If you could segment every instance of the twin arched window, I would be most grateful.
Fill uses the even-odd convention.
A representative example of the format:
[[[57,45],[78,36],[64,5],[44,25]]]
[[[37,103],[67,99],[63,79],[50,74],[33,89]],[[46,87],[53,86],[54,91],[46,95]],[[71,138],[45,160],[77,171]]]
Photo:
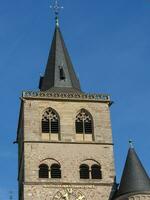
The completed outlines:
[[[49,139],[57,139],[59,138],[60,128],[60,120],[59,116],[56,111],[51,108],[48,108],[44,113],[42,117],[42,133],[48,133],[49,135]],[[92,139],[93,129],[93,121],[92,117],[90,113],[84,109],[81,109],[77,116],[76,115],[75,124],[76,133],[82,135],[83,135],[83,140],[87,139],[86,138],[86,136],[90,136]],[[57,133],[58,137],[57,138],[53,135],[56,135]]]
[[[91,168],[86,164],[82,164],[81,166],[80,164],[80,179],[102,179],[102,177],[101,166],[97,164],[92,165]]]
[[[97,164],[93,164],[90,168],[87,164],[84,164],[80,165],[80,179],[102,179],[102,175],[101,166]],[[60,179],[61,177],[61,166],[58,164],[52,164],[49,170],[49,166],[46,164],[41,164],[39,167],[39,178],[45,179],[49,178],[56,179]]]
[[[53,178],[57,179],[55,178],[60,179],[61,177],[61,166],[58,164],[52,164],[49,170],[49,166],[45,164],[41,164],[39,167],[39,178]]]

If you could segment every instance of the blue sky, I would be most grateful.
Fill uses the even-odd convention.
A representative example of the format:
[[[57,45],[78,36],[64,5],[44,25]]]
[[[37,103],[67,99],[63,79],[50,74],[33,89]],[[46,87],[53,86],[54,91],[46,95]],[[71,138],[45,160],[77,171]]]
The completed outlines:
[[[111,98],[115,102],[111,108],[111,113],[114,143],[115,143],[115,159],[117,174],[117,180],[119,181],[128,148],[128,140],[133,139],[136,150],[144,165],[148,173],[150,173],[150,156],[149,152],[150,144],[150,105],[149,101],[150,97],[150,0],[110,0],[60,0],[65,8],[61,13],[60,26],[75,67],[76,71],[79,76],[83,90],[87,92],[107,93],[111,94]],[[22,90],[37,90],[39,78],[40,74],[44,72],[54,28],[54,17],[52,11],[48,8],[52,1],[48,0],[43,1],[37,0],[0,0],[0,83],[1,87],[0,100],[0,122],[1,120],[0,132],[0,199],[7,200],[9,191],[13,191],[15,200],[17,199],[17,145],[13,145],[16,135],[20,100],[19,99]]]

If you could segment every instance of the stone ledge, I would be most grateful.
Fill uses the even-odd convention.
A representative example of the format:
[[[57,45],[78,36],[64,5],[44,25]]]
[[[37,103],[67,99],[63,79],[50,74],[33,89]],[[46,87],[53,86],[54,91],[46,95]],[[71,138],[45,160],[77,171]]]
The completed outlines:
[[[23,141],[23,143],[41,143],[46,144],[44,143],[51,144],[79,144],[88,145],[86,144],[91,145],[105,145],[103,146],[107,145],[114,146],[114,143],[104,143],[100,142],[102,143],[94,142],[72,142],[58,141]]]
[[[56,183],[52,182],[26,182],[28,181],[24,182],[24,185],[42,185],[54,187],[53,186],[56,188],[58,184],[59,189],[61,184],[61,187],[75,187],[79,186],[77,187],[83,187],[81,186],[85,187],[89,187],[94,188],[96,186],[112,186],[115,184],[113,183],[97,183],[99,182],[95,183],[97,182],[93,183],[78,183],[62,182],[54,182]]]

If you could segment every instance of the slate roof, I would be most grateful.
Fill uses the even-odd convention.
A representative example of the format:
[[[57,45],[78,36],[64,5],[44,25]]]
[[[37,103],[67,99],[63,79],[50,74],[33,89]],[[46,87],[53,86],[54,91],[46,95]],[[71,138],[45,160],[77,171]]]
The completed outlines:
[[[121,181],[118,192],[117,193],[117,197],[121,196],[121,195],[138,193],[139,192],[150,192],[150,181],[149,177],[146,172],[134,149],[130,147],[127,157],[121,180]]]
[[[80,84],[73,67],[71,60],[61,33],[59,26],[56,26],[53,39],[52,42],[47,64],[44,76],[40,78],[39,89],[42,91],[52,90],[54,92],[60,92],[77,93],[81,93],[81,89]]]

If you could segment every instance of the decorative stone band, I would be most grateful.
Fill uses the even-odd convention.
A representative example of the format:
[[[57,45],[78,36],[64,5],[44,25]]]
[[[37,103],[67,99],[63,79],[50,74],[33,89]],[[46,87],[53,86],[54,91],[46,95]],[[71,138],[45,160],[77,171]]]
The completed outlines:
[[[81,100],[85,101],[83,100],[90,101],[98,101],[107,102],[111,105],[112,103],[110,99],[110,96],[105,94],[90,94],[82,93],[84,94],[80,93],[82,94],[76,93],[59,93],[43,92],[27,91],[23,91],[22,96],[23,98],[27,98],[42,99],[59,99],[70,100],[68,99],[73,100]]]

